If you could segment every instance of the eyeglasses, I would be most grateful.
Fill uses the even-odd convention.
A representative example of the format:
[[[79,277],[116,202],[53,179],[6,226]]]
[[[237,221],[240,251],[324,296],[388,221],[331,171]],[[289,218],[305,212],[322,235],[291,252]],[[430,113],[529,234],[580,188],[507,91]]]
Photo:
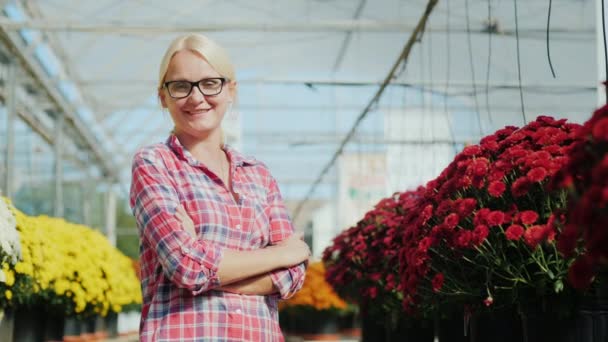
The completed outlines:
[[[169,81],[164,83],[164,87],[167,89],[170,96],[175,99],[181,99],[187,97],[191,94],[193,87],[197,87],[202,94],[208,96],[218,95],[222,90],[223,86],[227,79],[222,77],[216,78],[207,78],[194,82],[184,81],[186,80]]]

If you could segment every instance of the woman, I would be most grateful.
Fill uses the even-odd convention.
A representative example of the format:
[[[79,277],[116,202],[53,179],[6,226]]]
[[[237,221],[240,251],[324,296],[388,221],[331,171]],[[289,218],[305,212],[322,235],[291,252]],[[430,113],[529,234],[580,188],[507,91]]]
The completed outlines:
[[[135,154],[132,168],[131,205],[139,227],[143,301],[140,341],[283,341],[278,323],[278,299],[289,297],[299,290],[304,280],[305,262],[311,254],[301,235],[295,235],[276,182],[265,165],[222,144],[221,120],[235,98],[237,86],[233,68],[224,50],[211,40],[201,35],[192,34],[176,38],[169,47],[161,63],[158,87],[159,102],[169,111],[175,127],[166,142],[144,147]]]

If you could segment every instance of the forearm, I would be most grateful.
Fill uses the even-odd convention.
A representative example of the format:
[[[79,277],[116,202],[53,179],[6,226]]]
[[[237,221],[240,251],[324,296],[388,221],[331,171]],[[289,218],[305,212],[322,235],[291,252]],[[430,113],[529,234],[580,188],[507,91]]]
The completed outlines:
[[[260,249],[248,251],[224,250],[223,256],[219,264],[218,271],[218,275],[222,286],[248,279],[253,277],[266,274],[278,268],[288,267],[290,265],[285,265],[279,249],[274,247],[268,247]]]
[[[255,276],[230,284],[221,287],[218,289],[228,292],[241,294],[248,295],[268,295],[273,294],[278,292],[272,281],[270,275],[266,274]]]

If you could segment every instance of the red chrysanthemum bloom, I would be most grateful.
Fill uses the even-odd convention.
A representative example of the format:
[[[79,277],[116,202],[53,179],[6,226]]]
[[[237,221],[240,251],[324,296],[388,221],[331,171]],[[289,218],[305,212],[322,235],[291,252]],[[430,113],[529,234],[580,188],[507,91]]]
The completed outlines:
[[[527,210],[520,213],[520,219],[522,223],[526,225],[530,225],[536,222],[539,216],[535,211],[529,210]]]
[[[466,156],[472,156],[479,155],[483,152],[482,151],[479,145],[469,145],[471,146],[467,146],[463,149],[462,154]]]
[[[436,293],[440,291],[443,285],[444,281],[444,276],[442,273],[438,273],[433,277],[432,282],[432,288],[435,293],[436,291]]]
[[[464,248],[468,248],[470,245],[472,237],[472,232],[468,230],[461,230],[456,233],[456,234],[454,238],[454,243],[457,247]]]
[[[488,307],[492,305],[494,301],[493,297],[489,296],[483,301],[483,302],[486,307]]]
[[[541,167],[536,167],[529,171],[527,174],[528,179],[532,182],[541,182],[545,179],[547,175],[547,171],[545,168]]]
[[[504,221],[505,216],[504,212],[503,212],[499,210],[495,210],[497,211],[492,211],[487,217],[487,221],[490,226],[496,226],[501,225]]]
[[[582,256],[577,259],[571,266],[568,273],[568,279],[571,285],[575,288],[580,289],[584,289],[588,287],[591,283],[593,279],[595,272],[594,267],[594,263],[592,258],[588,256]]]
[[[420,217],[422,226],[423,225],[426,224],[427,221],[432,217],[433,211],[433,206],[429,204],[423,210]]]
[[[531,184],[527,177],[520,177],[512,184],[511,191],[514,197],[520,197],[524,195],[529,191]]]
[[[519,240],[524,233],[524,228],[520,225],[514,224],[510,226],[509,226],[505,232],[506,237],[508,240],[512,240],[514,241]]]
[[[476,226],[473,232],[472,240],[473,244],[478,245],[479,245],[484,242],[487,237],[489,233],[489,229],[488,226],[484,225],[479,225],[477,226]]]
[[[444,222],[447,227],[452,229],[456,227],[458,225],[459,221],[460,218],[459,218],[458,214],[454,213],[450,213],[444,220]]]
[[[608,141],[608,117],[601,119],[594,124],[592,132],[592,135],[594,139],[599,140]]]
[[[490,209],[486,208],[481,208],[481,209],[477,211],[473,220],[473,223],[475,226],[481,224],[486,224],[487,222],[488,216],[491,212]]]
[[[506,185],[501,181],[493,181],[488,187],[488,193],[493,197],[500,197],[504,192],[506,188]]]
[[[474,210],[477,204],[477,200],[473,198],[464,198],[458,202],[457,211],[458,209],[458,215],[461,217],[465,217],[471,214]]]
[[[475,176],[485,176],[487,172],[489,167],[489,163],[488,159],[481,157],[482,158],[478,158],[471,161],[467,168],[467,174],[473,176],[471,177],[475,178]]]
[[[420,241],[418,246],[418,250],[422,252],[427,252],[430,247],[431,247],[433,240],[431,237],[427,236]]]
[[[545,233],[546,233],[543,225],[534,225],[536,226],[529,227],[524,233],[524,239],[526,243],[531,249],[535,249],[542,241],[545,237]]]

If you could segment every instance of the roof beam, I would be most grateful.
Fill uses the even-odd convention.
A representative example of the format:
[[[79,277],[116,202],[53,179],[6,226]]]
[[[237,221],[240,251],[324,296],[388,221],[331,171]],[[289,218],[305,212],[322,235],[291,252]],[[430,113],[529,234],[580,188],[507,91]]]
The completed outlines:
[[[82,136],[84,140],[99,162],[100,167],[103,173],[109,178],[117,180],[114,167],[110,159],[100,147],[100,144],[91,130],[81,119],[78,115],[74,106],[66,100],[58,90],[55,84],[32,55],[26,53],[27,47],[17,34],[16,32],[7,31],[4,27],[0,27],[0,37],[13,52],[25,68],[41,85],[49,97],[66,116],[66,118],[76,129]]]
[[[415,29],[415,25],[398,21],[377,21],[361,19],[351,20],[325,20],[296,22],[292,21],[275,21],[271,22],[232,20],[220,21],[204,24],[199,23],[195,24],[166,24],[157,22],[142,24],[135,24],[128,22],[90,22],[41,19],[33,19],[21,21],[17,21],[6,18],[0,18],[0,25],[6,30],[35,29],[50,31],[85,32],[111,34],[119,33],[126,34],[149,35],[168,34],[184,32],[235,31],[288,32],[347,32],[351,31],[364,32],[411,32]],[[563,33],[575,35],[589,35],[593,37],[596,33],[595,28],[551,27],[551,35]],[[523,27],[519,29],[519,34],[546,34],[546,27],[535,27],[527,28]],[[438,26],[426,28],[426,32],[437,33],[447,32],[449,28],[437,25]],[[449,27],[450,33],[467,33],[467,28],[463,27]],[[496,35],[515,35],[515,29],[503,29]],[[487,34],[487,29],[481,26],[469,32],[479,34]]]

